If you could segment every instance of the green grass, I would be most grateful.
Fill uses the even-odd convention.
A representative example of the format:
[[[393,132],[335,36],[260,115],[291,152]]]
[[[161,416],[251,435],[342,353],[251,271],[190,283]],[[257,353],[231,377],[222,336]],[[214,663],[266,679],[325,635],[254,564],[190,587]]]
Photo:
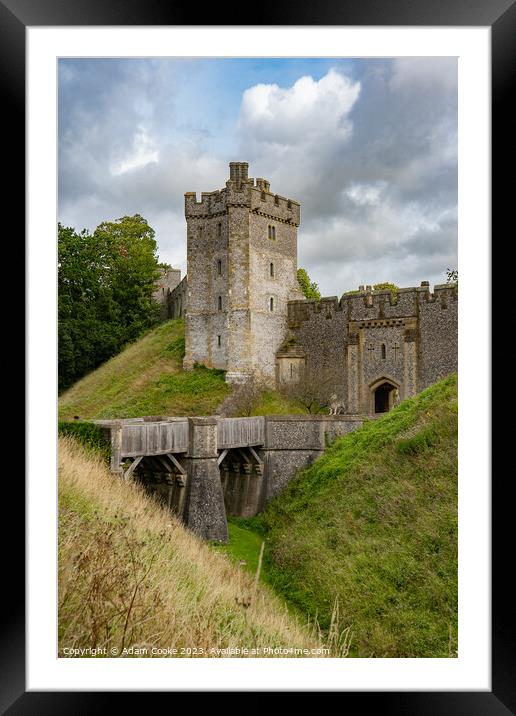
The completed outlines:
[[[366,422],[362,428],[335,441],[322,457],[292,481],[284,493],[269,504],[265,512],[245,524],[266,537],[265,567],[268,581],[292,605],[328,629],[336,601],[341,622],[352,627],[351,657],[456,657],[457,640],[457,376],[450,376],[377,420]]]
[[[182,364],[185,349],[184,322],[181,318],[164,322],[68,389],[59,399],[59,420],[69,421],[78,416],[82,420],[125,418],[149,415],[174,415],[189,416],[214,414],[231,389],[225,382],[224,371],[197,366],[191,371],[183,371]],[[273,390],[266,390],[255,405],[252,415],[302,413],[306,412],[303,407]]]
[[[258,568],[259,556],[263,539],[258,533],[241,524],[241,520],[229,517],[228,522],[229,542],[226,544],[213,543],[213,548],[228,555],[232,562],[255,574]],[[260,575],[265,582],[263,568]]]
[[[59,402],[59,415],[61,420],[72,420],[76,414],[82,419],[102,419],[136,417],[146,415],[211,415],[230,390],[224,380],[224,372],[200,367],[188,372],[181,369],[184,352],[184,321],[178,318],[161,324],[90,374],[84,377],[61,396]]]
[[[221,656],[215,649],[225,649],[239,645],[262,650],[266,647],[297,647],[301,649],[319,649],[324,645],[317,631],[287,612],[283,603],[268,587],[255,583],[254,575],[236,566],[224,554],[216,553],[178,522],[169,512],[147,495],[137,483],[114,480],[102,458],[70,436],[59,438],[58,623],[59,655],[66,656],[64,649],[109,648],[102,656],[152,656],[151,647],[175,647],[178,651],[171,656]],[[134,652],[140,646],[148,647],[148,653]],[[331,655],[340,655],[338,651],[329,645]]]
[[[307,413],[306,409],[301,405],[295,401],[290,399],[286,396],[273,390],[268,390],[263,393],[252,411],[252,415],[282,415]]]

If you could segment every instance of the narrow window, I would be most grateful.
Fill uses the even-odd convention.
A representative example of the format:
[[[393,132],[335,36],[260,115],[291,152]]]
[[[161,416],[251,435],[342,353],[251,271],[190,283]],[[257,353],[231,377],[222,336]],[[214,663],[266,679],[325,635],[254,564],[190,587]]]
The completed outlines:
[[[221,335],[218,335],[217,338],[217,342],[219,348],[221,345]]]
[[[222,263],[220,259],[217,262],[217,272],[219,276],[221,275],[222,271]]]
[[[278,195],[275,195],[275,200],[274,198],[275,204],[275,205],[279,206],[279,199]]]
[[[275,228],[274,226],[271,227],[272,231],[272,239],[274,240],[276,239]]]
[[[222,229],[222,224],[220,223],[218,223],[217,230],[217,235],[219,239],[221,237]]]
[[[288,200],[287,203],[287,209],[291,210],[292,209],[292,205],[291,200]]]
[[[382,359],[385,359],[386,357],[386,348],[385,344],[382,344],[381,349],[381,355]]]
[[[274,278],[274,264],[272,263],[270,263],[270,277]]]
[[[271,239],[272,237],[272,228],[269,224],[268,229],[268,238]]]
[[[261,200],[264,201],[265,201],[266,198],[265,191],[262,190],[261,193]]]
[[[290,363],[290,377],[292,380],[293,376],[293,365],[294,364]]]
[[[199,239],[202,239],[203,233],[203,227],[201,227],[203,226],[199,227],[198,231]]]
[[[222,309],[222,296],[218,296],[218,310],[221,311]]]
[[[269,306],[270,304],[270,310],[271,312],[274,311],[274,298],[272,297],[271,296]]]

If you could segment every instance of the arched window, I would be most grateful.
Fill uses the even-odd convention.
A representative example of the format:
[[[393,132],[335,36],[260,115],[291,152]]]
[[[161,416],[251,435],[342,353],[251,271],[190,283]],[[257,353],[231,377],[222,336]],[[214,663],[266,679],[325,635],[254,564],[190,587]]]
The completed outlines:
[[[385,359],[386,357],[386,348],[385,344],[382,344],[381,347],[381,355],[382,359]]]
[[[218,310],[221,311],[222,309],[222,296],[218,296]]]
[[[217,262],[217,274],[220,276],[222,272],[222,263],[220,259]]]
[[[217,235],[219,239],[221,237],[222,229],[222,225],[219,221],[217,228]]]
[[[221,335],[218,335],[217,338],[217,344],[219,348],[221,345]]]
[[[274,278],[274,265],[271,261],[270,266],[270,277]]]
[[[270,309],[270,311],[274,311],[274,298],[272,297],[270,297],[269,305]]]

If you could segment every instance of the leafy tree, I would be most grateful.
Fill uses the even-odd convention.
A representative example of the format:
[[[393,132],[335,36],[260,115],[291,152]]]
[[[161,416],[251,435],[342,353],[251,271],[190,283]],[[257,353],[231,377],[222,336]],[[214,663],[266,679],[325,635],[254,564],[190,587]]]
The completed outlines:
[[[158,320],[159,307],[152,297],[155,282],[159,274],[153,230],[140,215],[124,217],[114,222],[104,222],[91,234],[86,230],[77,233],[74,228],[58,225],[58,337],[59,389],[62,390],[118,352],[124,344],[133,340]]]
[[[299,286],[304,295],[308,299],[313,299],[320,300],[321,296],[317,282],[311,282],[308,274],[306,270],[300,267],[297,272],[297,278]]]

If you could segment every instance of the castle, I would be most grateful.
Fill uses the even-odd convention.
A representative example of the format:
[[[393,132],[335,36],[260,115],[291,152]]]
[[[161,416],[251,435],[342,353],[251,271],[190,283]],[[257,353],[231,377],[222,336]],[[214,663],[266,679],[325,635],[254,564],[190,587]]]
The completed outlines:
[[[457,371],[457,287],[452,284],[436,285],[432,293],[427,281],[419,287],[374,292],[370,286],[361,286],[358,291],[317,301],[304,299],[297,281],[297,229],[300,223],[300,203],[272,192],[268,180],[249,178],[247,162],[232,162],[226,187],[213,192],[203,192],[199,202],[195,192],[185,193],[185,213],[187,224],[187,274],[182,281],[176,268],[165,272],[154,296],[162,303],[162,318],[185,317],[185,369],[192,369],[196,363],[225,370],[227,382],[242,382],[252,375],[276,385],[294,383],[316,376],[328,375],[335,398],[343,413],[372,415],[388,411],[398,401],[414,395],[447,374]]]

